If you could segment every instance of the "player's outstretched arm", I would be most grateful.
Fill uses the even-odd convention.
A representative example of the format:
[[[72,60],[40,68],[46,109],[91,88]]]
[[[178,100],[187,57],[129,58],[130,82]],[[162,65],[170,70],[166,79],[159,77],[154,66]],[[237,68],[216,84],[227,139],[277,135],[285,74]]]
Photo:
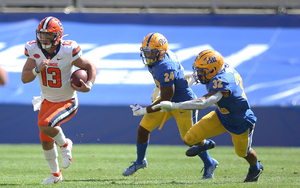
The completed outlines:
[[[154,109],[161,108],[161,112],[168,112],[174,110],[179,110],[177,109],[184,110],[190,110],[203,109],[213,105],[214,104],[220,100],[223,96],[222,92],[216,91],[211,91],[211,92],[207,94],[200,98],[192,100],[179,103],[176,103],[168,101],[163,101],[159,103],[161,104],[154,105],[152,108]]]

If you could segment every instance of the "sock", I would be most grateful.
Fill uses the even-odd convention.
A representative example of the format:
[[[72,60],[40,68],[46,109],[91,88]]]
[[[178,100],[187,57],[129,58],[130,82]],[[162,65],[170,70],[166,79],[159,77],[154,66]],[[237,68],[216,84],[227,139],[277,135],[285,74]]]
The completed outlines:
[[[61,171],[60,169],[58,173],[52,173],[54,176],[59,177],[61,175]]]
[[[65,135],[64,134],[62,130],[60,128],[60,130],[56,136],[51,139],[55,140],[59,145],[60,146],[66,146],[64,145],[68,146],[65,144],[67,144]]]
[[[136,145],[137,147],[137,158],[136,162],[140,164],[141,164],[144,159],[146,155],[147,148],[149,144],[149,141],[145,143],[138,143],[138,141]]]
[[[202,160],[204,164],[205,167],[207,167],[213,164],[212,159],[209,154],[208,151],[204,151],[206,152],[203,152],[197,155],[202,159]]]
[[[54,143],[54,147],[50,150],[43,150],[45,158],[47,162],[49,167],[52,174],[60,172],[58,161],[57,156],[58,158],[57,148],[55,144]]]
[[[251,165],[249,169],[252,170],[258,170],[260,166],[259,162],[257,162],[256,165],[252,166]]]

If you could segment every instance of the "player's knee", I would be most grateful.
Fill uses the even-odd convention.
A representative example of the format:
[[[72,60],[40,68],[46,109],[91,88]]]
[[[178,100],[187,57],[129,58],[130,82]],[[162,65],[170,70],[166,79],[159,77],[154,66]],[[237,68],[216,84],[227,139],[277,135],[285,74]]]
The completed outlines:
[[[191,146],[197,143],[194,143],[194,141],[193,137],[188,134],[185,135],[183,140],[186,145]]]
[[[238,156],[242,158],[246,157],[247,156],[247,152],[244,150],[237,150],[235,151]]]

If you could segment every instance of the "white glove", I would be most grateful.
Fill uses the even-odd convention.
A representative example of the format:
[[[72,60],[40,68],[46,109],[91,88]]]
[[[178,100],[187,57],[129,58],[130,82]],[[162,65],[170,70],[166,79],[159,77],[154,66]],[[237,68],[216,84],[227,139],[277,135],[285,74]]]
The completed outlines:
[[[188,86],[189,86],[193,85],[196,81],[193,75],[194,74],[185,74],[184,77],[188,82]]]
[[[152,106],[153,111],[154,110],[158,108],[161,108],[160,112],[170,112],[174,110],[179,110],[180,103],[178,103],[167,101],[161,101],[159,104]]]
[[[152,102],[154,102],[158,97],[160,93],[160,89],[157,87],[155,87],[151,95]]]
[[[135,116],[139,116],[147,114],[147,112],[146,108],[144,108],[137,104],[133,104],[135,105],[130,105],[131,109],[132,107],[133,115]]]

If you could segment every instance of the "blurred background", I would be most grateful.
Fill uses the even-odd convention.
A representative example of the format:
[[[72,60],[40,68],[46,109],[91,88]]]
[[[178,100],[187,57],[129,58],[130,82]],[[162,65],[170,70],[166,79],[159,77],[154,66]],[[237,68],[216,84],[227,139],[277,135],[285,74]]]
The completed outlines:
[[[40,96],[40,88],[37,80],[24,85],[21,81],[21,72],[26,59],[24,55],[24,46],[27,41],[35,40],[35,31],[40,21],[47,16],[54,16],[61,20],[64,27],[64,40],[74,40],[79,43],[83,51],[84,56],[96,64],[98,71],[97,78],[92,90],[88,93],[79,93],[79,100],[80,106],[77,114],[68,122],[62,125],[66,135],[76,143],[125,143],[134,144],[136,139],[136,130],[141,118],[133,116],[129,105],[135,103],[146,106],[151,103],[151,93],[155,86],[152,77],[143,64],[139,55],[139,51],[143,38],[152,32],[160,32],[169,40],[169,47],[178,57],[187,72],[191,72],[193,60],[199,52],[205,49],[213,49],[219,51],[223,56],[226,62],[232,65],[242,76],[244,89],[255,114],[258,118],[253,141],[253,146],[299,146],[300,122],[300,14],[300,0],[294,0],[133,0],[0,0],[0,65],[7,73],[9,82],[4,86],[0,86],[0,143],[39,143],[37,120],[38,112],[34,112],[31,103],[33,96]],[[178,145],[182,144],[176,124],[173,119],[166,122],[162,130],[155,130],[151,135],[151,144],[159,144]],[[229,133],[214,138],[218,145],[232,145]],[[193,85],[192,88],[199,97],[207,92],[203,85]],[[200,118],[215,108],[209,108],[198,112]]]

